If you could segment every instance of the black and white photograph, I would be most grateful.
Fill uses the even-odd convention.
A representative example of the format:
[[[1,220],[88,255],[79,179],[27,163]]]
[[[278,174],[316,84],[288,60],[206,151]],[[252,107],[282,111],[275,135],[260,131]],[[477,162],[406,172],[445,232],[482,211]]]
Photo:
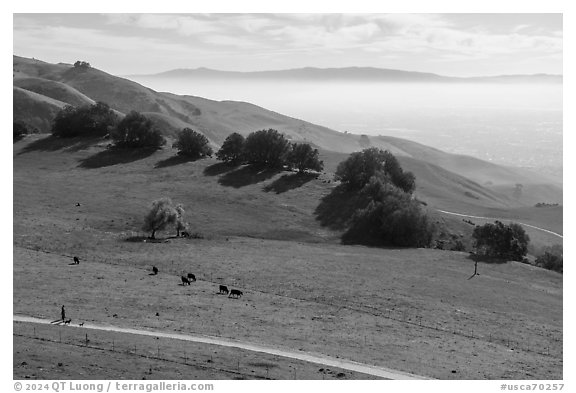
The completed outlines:
[[[499,381],[485,391],[532,390],[523,388],[538,380],[545,390],[568,390],[564,385],[563,238],[563,16],[561,12],[344,12],[254,12],[247,7],[245,12],[149,12],[125,13],[13,12],[13,72],[12,249],[12,369],[13,384],[30,391],[31,382],[68,381],[64,391],[100,389],[82,381],[162,381],[159,390],[218,390],[218,382],[238,380],[269,381],[370,381],[385,390],[376,380]]]

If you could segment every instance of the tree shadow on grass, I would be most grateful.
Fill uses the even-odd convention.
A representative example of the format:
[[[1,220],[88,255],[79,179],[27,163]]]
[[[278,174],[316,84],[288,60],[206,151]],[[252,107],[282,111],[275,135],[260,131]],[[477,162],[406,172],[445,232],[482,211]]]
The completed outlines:
[[[94,169],[109,166],[128,163],[143,159],[153,154],[158,149],[152,148],[139,148],[135,149],[125,148],[109,148],[87,158],[81,161],[79,167],[90,169]]]
[[[239,164],[235,164],[226,162],[220,162],[209,166],[204,169],[204,175],[209,176],[217,176],[236,169],[239,167]]]
[[[296,173],[294,174],[287,174],[282,176],[278,179],[263,188],[264,192],[269,192],[273,191],[277,194],[283,193],[300,187],[312,180],[318,178],[319,174],[307,173]]]
[[[155,169],[168,167],[183,164],[189,162],[193,162],[198,160],[201,159],[197,157],[195,158],[188,156],[179,154],[166,159],[160,161],[155,164]]]
[[[261,182],[270,178],[281,172],[283,168],[274,168],[257,165],[248,165],[233,171],[228,172],[218,179],[218,183],[224,186],[238,188]]]
[[[141,243],[150,237],[146,236],[136,235],[138,236],[131,236],[124,239],[124,241],[128,242]]]
[[[73,152],[86,149],[92,146],[96,143],[102,141],[102,137],[83,137],[61,138],[50,135],[50,136],[40,139],[29,144],[18,154],[28,153],[34,151],[52,151],[63,150]]]
[[[342,230],[347,229],[353,216],[357,210],[365,208],[369,202],[369,198],[356,191],[350,191],[343,185],[339,185],[333,189],[331,193],[322,198],[321,202],[316,208],[314,214],[321,225],[334,230]]]

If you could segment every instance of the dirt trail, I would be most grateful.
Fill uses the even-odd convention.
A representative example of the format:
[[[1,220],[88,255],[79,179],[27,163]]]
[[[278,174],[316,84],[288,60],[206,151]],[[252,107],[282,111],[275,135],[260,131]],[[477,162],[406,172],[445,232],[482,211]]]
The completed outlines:
[[[278,356],[300,360],[327,366],[334,367],[376,376],[387,379],[406,380],[429,379],[425,377],[381,367],[363,364],[348,360],[339,359],[319,354],[311,354],[303,352],[298,352],[264,346],[259,344],[241,342],[223,338],[210,336],[179,334],[169,332],[142,330],[112,326],[104,326],[85,323],[82,328],[87,329],[124,333],[156,337],[160,337],[195,342],[237,348],[250,351],[265,353]],[[19,315],[13,315],[13,321],[29,323],[45,324],[50,325],[52,320]]]
[[[512,221],[511,219],[501,218],[486,217],[470,215],[463,214],[452,212],[437,209],[438,212],[450,215],[453,215],[462,217],[482,219],[491,220],[508,221]],[[528,224],[523,223],[521,222],[517,222],[518,224],[532,228],[538,230],[551,234],[560,238],[563,238],[563,235],[557,233],[552,231],[535,226]]]

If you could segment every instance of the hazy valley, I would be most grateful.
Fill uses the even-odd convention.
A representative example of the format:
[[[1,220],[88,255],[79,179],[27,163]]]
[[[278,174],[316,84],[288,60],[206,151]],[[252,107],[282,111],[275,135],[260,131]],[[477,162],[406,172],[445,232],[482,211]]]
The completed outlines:
[[[127,77],[157,91],[167,91],[184,95],[190,94],[218,100],[229,100],[249,102],[283,114],[325,126],[338,131],[371,136],[384,135],[408,139],[452,153],[468,155],[502,165],[527,168],[550,176],[562,183],[562,86],[560,78],[519,78],[453,79],[436,76],[428,80],[390,77],[384,80],[376,78],[321,78],[321,74],[286,76],[280,73],[264,76],[211,72],[192,72],[195,70],[181,70],[155,75],[137,75]]]

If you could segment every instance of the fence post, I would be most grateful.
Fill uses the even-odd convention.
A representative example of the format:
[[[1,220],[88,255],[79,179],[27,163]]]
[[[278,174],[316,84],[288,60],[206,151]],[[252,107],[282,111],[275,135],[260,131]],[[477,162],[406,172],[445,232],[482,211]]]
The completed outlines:
[[[86,332],[85,339],[85,346],[89,345],[88,344],[88,335]]]

